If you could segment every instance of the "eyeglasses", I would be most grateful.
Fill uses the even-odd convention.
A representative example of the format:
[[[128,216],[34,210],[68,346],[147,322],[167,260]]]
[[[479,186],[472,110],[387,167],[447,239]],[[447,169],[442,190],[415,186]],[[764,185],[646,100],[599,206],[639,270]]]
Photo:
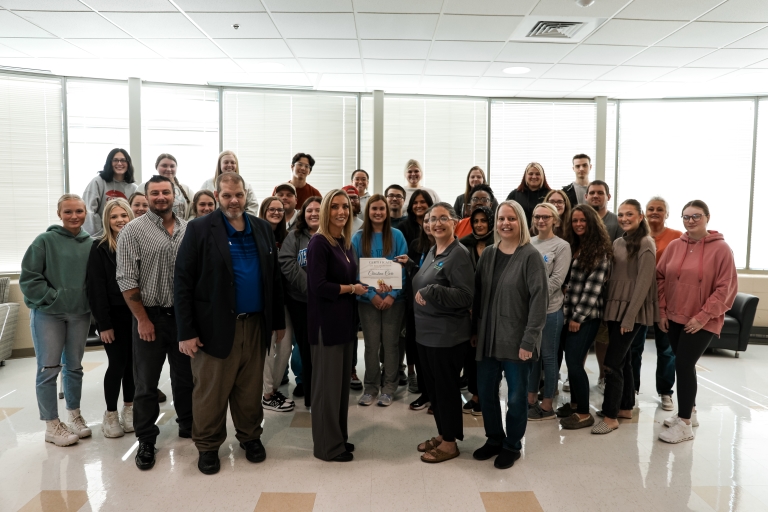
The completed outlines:
[[[471,200],[472,203],[476,203],[489,204],[491,203],[491,199],[489,198],[487,198],[473,197]]]
[[[113,165],[114,164],[123,164],[127,163],[127,159],[123,158],[116,158],[112,160]]]
[[[389,194],[385,197],[388,199],[395,200],[404,200],[404,196],[399,194]]]
[[[430,223],[435,223],[440,222],[438,223],[444,224],[448,222],[451,218],[447,216],[441,216],[439,217],[430,217],[429,220]]]
[[[688,222],[692,220],[697,223],[704,215],[700,214],[695,214],[693,215],[682,215],[681,219],[682,218],[684,222]]]
[[[537,221],[542,220],[547,221],[553,218],[553,216],[551,215],[535,215],[534,214],[533,219]]]
[[[564,206],[565,204],[565,202],[561,200],[560,201],[550,200],[549,203],[556,206]]]
[[[284,213],[285,210],[281,208],[268,208],[267,211],[269,213],[280,213],[280,214]]]

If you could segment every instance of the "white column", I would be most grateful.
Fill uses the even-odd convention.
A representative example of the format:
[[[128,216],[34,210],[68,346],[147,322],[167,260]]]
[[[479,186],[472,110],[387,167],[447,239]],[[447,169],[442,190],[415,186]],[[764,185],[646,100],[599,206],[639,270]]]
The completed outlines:
[[[373,182],[372,193],[384,194],[383,173],[384,128],[384,92],[380,90],[373,91]]]
[[[134,179],[136,183],[142,183],[142,152],[141,129],[141,78],[128,78],[129,108],[129,129],[130,153],[134,169]]]

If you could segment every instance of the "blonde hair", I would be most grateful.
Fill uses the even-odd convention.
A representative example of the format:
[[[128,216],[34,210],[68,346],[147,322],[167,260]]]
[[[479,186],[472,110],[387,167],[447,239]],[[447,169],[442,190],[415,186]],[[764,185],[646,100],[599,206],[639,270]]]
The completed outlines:
[[[520,233],[518,247],[522,247],[530,242],[530,235],[528,230],[525,211],[519,203],[513,200],[506,200],[499,204],[495,214],[494,244],[498,247],[501,240],[501,238],[498,232],[499,228],[499,215],[502,207],[507,206],[513,209],[516,215]]]
[[[320,214],[319,225],[316,234],[324,236],[332,246],[337,246],[337,242],[330,232],[330,226],[331,208],[333,199],[339,196],[344,196],[349,206],[349,214],[345,225],[342,231],[342,237],[344,240],[344,249],[348,250],[351,246],[352,230],[352,207],[349,197],[343,189],[334,189],[329,192],[323,197],[320,208]]]
[[[544,202],[539,204],[534,207],[534,213],[537,208],[544,208],[549,210],[553,215],[554,222],[553,223],[553,227],[557,227],[560,224],[561,220],[556,208],[553,204]]]
[[[217,160],[217,164],[214,176],[214,184],[216,184],[217,178],[222,174],[221,167],[221,162],[224,156],[228,155],[232,156],[236,164],[236,168],[235,173],[239,174],[239,161],[235,153],[231,150],[223,150],[219,155]]]
[[[115,252],[117,247],[117,236],[112,231],[110,224],[110,218],[112,211],[115,207],[123,208],[129,216],[129,222],[135,218],[128,202],[120,197],[109,201],[106,204],[102,216],[102,220],[104,228],[99,244],[107,243],[111,252]]]
[[[408,173],[407,172],[409,168],[414,167],[418,168],[421,174],[421,178],[419,182],[420,185],[424,177],[424,172],[422,167],[418,160],[414,159],[409,159],[406,164],[404,170],[404,175]]]
[[[79,195],[70,193],[66,193],[61,196],[58,200],[57,205],[57,213],[61,213],[61,206],[63,202],[72,200],[76,200],[82,202],[85,209],[87,213],[87,207],[83,199]]]

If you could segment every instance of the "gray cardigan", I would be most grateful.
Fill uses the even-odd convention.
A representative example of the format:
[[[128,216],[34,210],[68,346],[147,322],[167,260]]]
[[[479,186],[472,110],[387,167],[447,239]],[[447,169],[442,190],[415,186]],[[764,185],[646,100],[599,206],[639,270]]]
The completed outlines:
[[[517,248],[507,265],[496,288],[494,297],[490,296],[491,287],[497,250],[495,246],[488,246],[482,254],[478,263],[475,278],[475,296],[473,310],[473,333],[477,334],[476,360],[481,361],[485,355],[489,354],[495,359],[519,361],[519,348],[536,353],[540,350],[542,331],[546,321],[548,302],[548,280],[544,263],[538,250],[530,243]],[[492,322],[489,329],[487,323]]]
[[[281,246],[278,256],[278,260],[283,275],[288,283],[285,289],[288,296],[297,301],[302,302],[307,302],[307,292],[308,288],[306,271],[307,259],[307,248],[310,238],[309,233],[305,230],[299,231],[293,228],[288,234]]]

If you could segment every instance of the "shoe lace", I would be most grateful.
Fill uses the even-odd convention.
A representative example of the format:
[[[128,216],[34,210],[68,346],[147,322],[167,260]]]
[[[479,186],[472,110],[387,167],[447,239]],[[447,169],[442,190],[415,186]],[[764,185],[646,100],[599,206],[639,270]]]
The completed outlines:
[[[72,434],[66,427],[64,423],[63,422],[59,422],[56,426],[54,430],[54,436],[68,436]]]
[[[148,456],[152,454],[154,449],[153,445],[152,445],[148,443],[140,443],[137,454],[141,457]]]
[[[84,419],[81,415],[78,416],[72,419],[72,423],[73,423],[75,427],[82,430],[83,429],[88,428],[86,423]]]

